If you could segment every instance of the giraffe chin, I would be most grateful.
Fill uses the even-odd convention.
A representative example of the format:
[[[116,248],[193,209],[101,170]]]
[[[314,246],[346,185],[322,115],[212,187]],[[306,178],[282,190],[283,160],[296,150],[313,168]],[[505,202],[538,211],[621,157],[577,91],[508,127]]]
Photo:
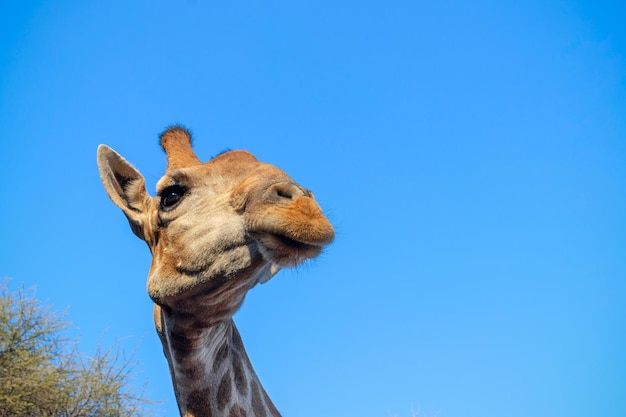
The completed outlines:
[[[314,258],[321,253],[323,247],[307,243],[301,242],[279,234],[256,232],[248,232],[251,237],[259,244],[259,251],[266,260],[283,267],[294,267],[309,259]]]

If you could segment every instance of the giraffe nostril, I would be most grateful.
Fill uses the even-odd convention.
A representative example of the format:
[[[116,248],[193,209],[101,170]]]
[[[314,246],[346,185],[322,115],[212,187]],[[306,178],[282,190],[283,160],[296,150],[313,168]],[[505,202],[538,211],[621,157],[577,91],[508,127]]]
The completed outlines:
[[[301,196],[305,193],[296,185],[292,183],[286,182],[272,185],[269,190],[269,194],[270,199],[279,201],[282,200],[293,200]]]
[[[293,198],[293,194],[287,190],[280,188],[279,187],[276,191],[276,192],[278,196],[284,198],[291,199]]]

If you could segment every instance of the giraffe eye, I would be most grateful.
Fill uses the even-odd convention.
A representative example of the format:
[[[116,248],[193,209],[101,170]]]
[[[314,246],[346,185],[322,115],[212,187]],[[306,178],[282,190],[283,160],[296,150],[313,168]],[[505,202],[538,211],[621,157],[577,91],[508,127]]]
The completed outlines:
[[[177,204],[181,200],[185,193],[186,193],[187,189],[179,185],[173,185],[163,190],[160,194],[161,199],[160,201],[160,205],[162,209],[166,209],[171,208]]]

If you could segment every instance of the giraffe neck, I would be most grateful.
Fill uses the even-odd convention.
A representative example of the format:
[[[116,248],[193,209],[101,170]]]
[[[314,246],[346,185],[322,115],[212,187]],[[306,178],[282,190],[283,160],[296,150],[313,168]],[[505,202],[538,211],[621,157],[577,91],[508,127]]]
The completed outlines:
[[[162,315],[162,339],[166,356],[169,363],[176,396],[181,416],[190,417],[280,417],[279,413],[265,391],[252,367],[243,345],[241,338],[233,320],[229,318],[215,323],[208,327],[192,331],[187,319],[183,325],[180,319],[164,311]]]
[[[186,417],[280,417],[279,413],[267,395],[251,365],[232,317],[242,304],[248,291],[258,283],[265,281],[274,273],[270,265],[263,265],[260,257],[247,271],[240,272],[236,278],[213,278],[214,285],[184,296],[172,298],[166,306],[155,306],[155,322],[170,369],[175,393],[181,416]]]

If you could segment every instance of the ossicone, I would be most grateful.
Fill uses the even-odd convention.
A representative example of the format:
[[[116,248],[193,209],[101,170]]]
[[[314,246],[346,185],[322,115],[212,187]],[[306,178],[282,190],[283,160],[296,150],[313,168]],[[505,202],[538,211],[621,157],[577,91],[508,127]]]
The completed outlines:
[[[167,160],[167,171],[193,165],[196,165],[201,163],[192,148],[192,140],[190,132],[185,128],[181,126],[173,126],[164,131],[160,136],[160,143],[162,148],[166,154]]]

